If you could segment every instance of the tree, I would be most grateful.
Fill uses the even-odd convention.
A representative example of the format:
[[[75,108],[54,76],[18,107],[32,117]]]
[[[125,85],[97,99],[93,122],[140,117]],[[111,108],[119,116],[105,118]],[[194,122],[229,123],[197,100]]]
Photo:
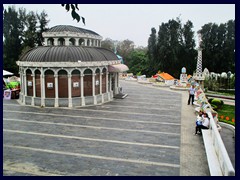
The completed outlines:
[[[3,65],[4,69],[5,69],[14,73],[14,74],[18,74],[18,68],[16,64],[16,62],[18,59],[22,49],[21,44],[21,40],[20,38],[22,34],[23,28],[17,11],[16,11],[14,6],[10,7],[7,8],[9,9],[5,9],[3,15],[3,34],[4,38],[3,47]]]
[[[37,38],[37,32],[36,34],[37,28],[37,18],[36,14],[32,11],[31,11],[27,14],[25,23],[26,29],[25,33],[24,31],[23,44],[23,48],[28,47],[32,48],[36,46]]]
[[[190,75],[196,67],[196,50],[194,49],[195,45],[194,36],[194,31],[192,31],[193,25],[191,21],[187,21],[183,26],[179,18],[169,20],[167,23],[162,23],[159,27],[158,36],[156,37],[156,32],[154,28],[152,28],[152,32],[149,38],[148,43],[148,53],[149,61],[153,67],[152,70],[152,74],[154,74],[160,70],[164,72],[167,72],[171,74],[175,77],[179,77],[181,68],[186,67]],[[156,43],[155,40],[156,39]]]
[[[196,44],[194,38],[194,31],[192,30],[193,26],[193,24],[191,21],[187,21],[185,25],[183,27],[182,34],[183,32],[183,37],[182,52],[180,56],[181,61],[182,61],[181,65],[185,67],[187,71],[188,74],[194,74],[192,73],[196,70],[197,58],[197,52],[195,49]]]
[[[101,41],[101,47],[104,48],[114,51],[114,41],[112,39],[108,38],[104,39],[106,40]]]
[[[44,38],[42,37],[42,33],[44,32],[48,29],[47,26],[49,22],[49,20],[47,20],[48,15],[47,15],[45,11],[42,11],[40,15],[37,14],[37,18],[39,23],[37,34],[37,44],[38,46],[42,46],[43,40],[44,42]]]
[[[199,32],[201,33],[203,42],[202,44],[203,52],[203,67],[207,67],[208,68],[210,72],[214,72],[218,73],[232,71],[230,72],[235,72],[235,22],[234,20],[230,20],[226,23],[222,23],[219,25],[211,23],[205,24],[201,29]]]
[[[125,60],[125,64],[128,65],[128,60],[127,60],[129,55],[134,49],[134,42],[130,40],[127,39],[119,42],[118,41],[117,47],[117,51],[120,56],[123,56],[121,57]]]
[[[149,68],[148,58],[146,52],[142,49],[138,49],[134,50],[130,53],[128,57],[129,67],[129,71],[133,73],[134,74],[138,74],[147,75],[148,77],[149,73],[149,69],[148,66]]]
[[[157,71],[157,56],[156,58],[157,52],[157,41],[156,30],[157,29],[153,28],[151,30],[150,38],[149,36],[148,43],[148,51],[147,53],[150,65],[149,67],[151,70],[151,71],[155,72],[153,71]]]
[[[33,12],[26,13],[26,9],[20,8],[16,11],[14,6],[4,9],[3,18],[3,34],[4,38],[3,47],[3,63],[4,69],[8,70],[18,75],[18,68],[16,62],[18,60],[22,53],[37,45],[42,45],[43,39],[41,33],[46,30],[47,23],[50,21],[46,20],[47,15],[44,11],[39,15]],[[39,26],[37,25],[39,22]]]

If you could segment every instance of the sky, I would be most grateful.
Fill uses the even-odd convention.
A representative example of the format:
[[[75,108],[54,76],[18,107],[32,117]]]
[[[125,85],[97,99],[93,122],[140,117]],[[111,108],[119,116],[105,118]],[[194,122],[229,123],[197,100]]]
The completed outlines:
[[[208,23],[217,23],[215,24],[225,23],[229,20],[235,19],[235,4],[79,4],[79,9],[78,13],[85,18],[85,25],[81,22],[77,23],[77,21],[72,19],[71,13],[66,11],[60,4],[4,4],[4,8],[10,5],[15,5],[16,9],[23,7],[28,11],[26,12],[33,11],[39,14],[44,10],[48,14],[48,18],[50,21],[48,25],[49,28],[58,25],[70,25],[94,31],[103,37],[103,41],[106,37],[113,40],[122,41],[127,39],[133,41],[136,47],[141,46],[147,47],[148,39],[151,33],[151,28],[155,27],[158,33],[159,27],[162,23],[166,23],[171,19],[176,19],[178,16],[181,20],[182,24],[184,24],[189,20],[193,23],[196,42],[197,40],[197,36],[196,32],[201,29],[202,26]]]

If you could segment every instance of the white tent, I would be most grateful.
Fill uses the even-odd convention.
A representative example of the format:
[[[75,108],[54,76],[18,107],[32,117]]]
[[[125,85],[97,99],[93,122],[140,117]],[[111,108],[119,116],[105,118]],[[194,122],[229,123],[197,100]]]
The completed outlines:
[[[3,76],[8,75],[12,75],[14,74],[5,70],[3,70]]]

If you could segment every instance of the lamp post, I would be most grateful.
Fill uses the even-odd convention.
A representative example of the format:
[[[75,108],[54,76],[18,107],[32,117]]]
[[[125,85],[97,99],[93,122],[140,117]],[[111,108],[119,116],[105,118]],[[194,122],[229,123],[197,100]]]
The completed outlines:
[[[228,81],[229,87],[230,90],[230,80],[231,72],[230,70],[227,74]]]

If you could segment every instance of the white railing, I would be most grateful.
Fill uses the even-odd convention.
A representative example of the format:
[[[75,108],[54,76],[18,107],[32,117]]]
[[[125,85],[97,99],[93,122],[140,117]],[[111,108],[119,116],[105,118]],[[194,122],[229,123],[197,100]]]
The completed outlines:
[[[213,118],[211,112],[207,112],[208,115],[210,119],[210,126],[209,128],[210,134],[215,151],[218,158],[221,169],[224,176],[235,176],[235,171],[231,162],[228,154],[217,127]]]

